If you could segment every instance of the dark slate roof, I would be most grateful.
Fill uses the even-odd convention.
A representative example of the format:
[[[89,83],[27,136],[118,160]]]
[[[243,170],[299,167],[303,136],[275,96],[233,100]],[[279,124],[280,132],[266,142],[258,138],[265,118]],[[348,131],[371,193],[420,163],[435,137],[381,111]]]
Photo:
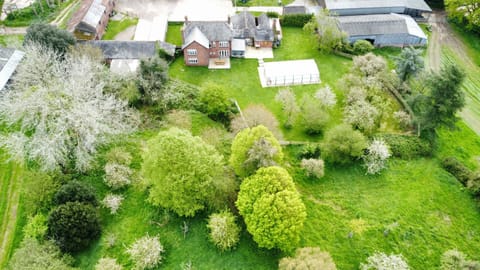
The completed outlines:
[[[338,17],[340,28],[351,36],[385,35],[386,34],[407,34],[414,35],[419,37],[426,38],[425,34],[412,18],[408,16],[396,14],[378,14],[376,15],[343,16]]]
[[[296,6],[286,5],[288,6],[284,6],[283,10],[283,14],[306,14],[307,12],[307,10],[305,6]]]
[[[262,41],[273,41],[274,39],[274,35],[272,27],[270,24],[270,20],[267,15],[264,13],[257,18],[258,25],[255,34],[255,40]]]
[[[233,35],[232,29],[229,26],[227,22],[211,21],[201,22],[189,21],[184,24],[184,35],[187,40],[188,37],[196,27],[207,37],[209,41],[228,41],[232,39]]]
[[[9,48],[0,47],[0,91],[2,90],[10,79],[13,73],[15,72],[16,68],[24,56],[24,52]]]
[[[251,13],[247,11],[243,11],[243,12],[237,14],[231,17],[231,21],[233,30],[233,37],[236,38],[242,38],[242,39],[254,37],[256,28],[255,18]]]
[[[79,43],[81,44],[89,44],[102,50],[105,59],[136,59],[149,58],[154,57],[157,53],[156,46],[157,42],[153,41],[106,41],[87,41]]]

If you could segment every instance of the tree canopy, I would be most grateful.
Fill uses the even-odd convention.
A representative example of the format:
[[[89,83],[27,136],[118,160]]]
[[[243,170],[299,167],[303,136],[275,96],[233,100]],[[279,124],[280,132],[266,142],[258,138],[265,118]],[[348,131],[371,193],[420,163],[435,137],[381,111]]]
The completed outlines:
[[[294,184],[293,180],[286,170],[280,167],[274,166],[259,169],[256,174],[243,180],[241,185],[236,204],[240,213],[243,217],[248,231],[252,234],[254,241],[261,247],[270,248],[278,248],[285,251],[290,251],[295,248],[300,239],[300,235],[306,216],[306,209]]]
[[[152,204],[169,209],[181,216],[194,216],[196,212],[205,208],[212,197],[215,193],[215,181],[223,177],[224,167],[223,158],[214,147],[205,143],[201,138],[192,136],[188,131],[181,130],[177,128],[172,128],[168,130],[159,132],[158,135],[146,142],[146,149],[143,156],[142,173],[147,184],[150,185],[150,192],[149,199]]]
[[[75,37],[69,32],[65,30],[60,29],[52,25],[45,23],[36,23],[29,26],[26,33],[24,40],[24,45],[28,45],[34,43],[48,48],[52,50],[61,56],[65,54],[71,46],[75,45],[76,41]]]

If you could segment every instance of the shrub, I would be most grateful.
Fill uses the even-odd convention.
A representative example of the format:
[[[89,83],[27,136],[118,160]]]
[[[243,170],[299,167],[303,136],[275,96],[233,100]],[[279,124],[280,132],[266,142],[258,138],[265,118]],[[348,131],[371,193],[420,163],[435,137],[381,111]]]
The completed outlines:
[[[286,119],[284,125],[285,128],[291,128],[293,125],[295,120],[298,116],[299,110],[296,100],[296,97],[294,92],[290,89],[282,89],[277,92],[277,93],[275,97],[275,101],[281,103],[283,112],[285,113],[286,117]]]
[[[337,270],[336,266],[331,256],[328,252],[322,251],[317,247],[305,247],[297,249],[294,258],[290,257],[282,258],[279,262],[279,270],[312,270],[316,269],[321,270]]]
[[[476,174],[478,175],[474,175],[467,183],[467,186],[470,191],[476,196],[480,196],[480,175]]]
[[[257,126],[253,128],[248,128],[243,130],[237,134],[232,144],[231,151],[231,155],[229,161],[230,164],[238,176],[243,177],[247,176],[255,172],[261,164],[253,167],[245,165],[249,157],[249,152],[260,139],[262,139],[269,143],[271,147],[268,147],[273,155],[270,155],[270,161],[280,165],[283,160],[283,153],[280,144],[269,130],[263,126]]]
[[[216,192],[216,183],[215,179],[223,177],[224,171],[224,163],[223,158],[213,146],[207,144],[200,138],[192,135],[187,131],[181,130],[177,128],[170,128],[169,130],[159,132],[158,135],[147,141],[143,157],[142,172],[145,183],[150,186],[149,201],[154,205],[169,209],[181,216],[193,216],[196,212],[204,209]]]
[[[133,243],[126,251],[130,256],[135,265],[135,269],[148,269],[153,268],[161,264],[162,258],[162,253],[164,252],[164,248],[160,242],[159,238],[157,237],[144,236]]]
[[[274,134],[276,138],[280,139],[282,138],[282,134],[278,126],[279,126],[278,120],[276,118],[264,105],[250,105],[243,110],[243,117],[239,114],[231,121],[230,125],[231,131],[235,134],[246,128],[252,128],[261,125],[265,126],[269,130]]]
[[[161,92],[158,100],[156,100],[157,104],[156,108],[159,113],[164,113],[170,110],[175,109],[190,110],[198,107],[198,94],[200,90],[197,86],[178,80],[170,79],[166,84],[164,88]]]
[[[243,216],[247,229],[252,235],[254,240],[260,247],[269,248],[278,248],[284,251],[290,251],[295,248],[299,241],[304,222],[306,218],[306,209],[294,184],[293,180],[286,170],[280,167],[268,167],[259,169],[256,174],[243,180],[241,185],[236,204],[240,214]]]
[[[217,85],[209,85],[203,89],[200,93],[198,98],[200,103],[199,110],[204,113],[213,120],[228,124],[230,121],[231,110],[232,106],[232,102],[228,100],[227,92],[222,88]]]
[[[319,144],[312,143],[308,143],[304,145],[303,145],[299,154],[299,157],[302,159],[316,159],[320,157],[321,153],[321,149]]]
[[[442,254],[441,261],[440,270],[480,270],[480,262],[467,260],[467,259],[466,255],[461,252],[457,250],[449,250]]]
[[[387,159],[391,156],[388,145],[381,139],[374,139],[370,145],[367,149],[365,154],[363,157],[365,164],[366,169],[367,167],[367,174],[377,174],[386,167],[386,163]]]
[[[116,214],[124,198],[123,196],[119,195],[111,194],[107,194],[102,201],[103,206],[109,209],[111,214]]]
[[[309,22],[314,18],[313,14],[288,14],[281,16],[280,21],[280,22],[282,26],[285,26],[298,27],[302,27]]]
[[[96,196],[95,191],[92,186],[85,183],[74,180],[62,186],[57,192],[54,197],[54,201],[56,205],[60,205],[69,202],[77,202],[90,204],[94,206],[99,205]]]
[[[63,251],[70,252],[74,252],[83,250],[88,247],[91,243],[99,237],[101,232],[99,216],[95,208],[91,205],[78,202],[69,202],[63,204],[52,210],[48,218],[48,226],[47,235],[52,238]]]
[[[222,211],[222,212],[210,215],[208,221],[207,227],[210,231],[210,239],[220,250],[224,251],[232,248],[238,243],[239,239],[240,230],[239,226],[235,222],[235,216],[231,212],[227,211]]]
[[[165,60],[158,57],[154,57],[149,59],[143,59],[141,60],[138,73],[137,86],[139,90],[142,95],[142,99],[144,103],[149,104],[153,104],[157,102],[162,96],[161,92],[165,87],[167,83],[168,79],[168,64]]]
[[[27,238],[31,238],[41,242],[44,238],[46,234],[48,228],[47,225],[47,217],[41,213],[39,213],[34,216],[29,218],[28,222],[23,229],[24,237]]]
[[[301,163],[301,167],[306,171],[306,175],[309,177],[317,178],[319,179],[323,177],[324,175],[324,161],[320,159],[302,159]]]
[[[326,87],[321,88],[315,92],[315,98],[319,100],[322,104],[323,105],[327,107],[331,107],[335,106],[336,102],[337,102],[336,95],[332,90],[330,86],[328,85],[324,86]]]
[[[115,190],[123,188],[131,184],[131,177],[133,173],[131,169],[128,166],[115,163],[110,163],[110,162],[105,165],[105,176],[104,180],[107,185],[111,188]]]
[[[132,155],[122,147],[114,147],[108,151],[105,157],[107,163],[115,163],[123,165],[128,166],[131,164],[132,160]]]
[[[317,134],[321,132],[326,126],[330,120],[330,116],[327,110],[323,107],[319,101],[310,97],[304,97],[302,100],[302,104],[300,107],[300,116],[299,118],[300,124],[305,130],[307,134]]]
[[[52,270],[73,270],[76,269],[70,266],[74,259],[67,255],[63,255],[57,246],[53,242],[47,241],[41,244],[34,239],[28,237],[23,239],[18,249],[16,249],[8,264],[7,269],[10,270],[43,270],[47,269]]]
[[[267,11],[266,13],[267,17],[272,18],[279,18],[280,16],[278,12],[271,11]]]
[[[427,157],[432,156],[433,148],[429,142],[418,137],[414,136],[395,134],[383,134],[378,137],[382,139],[389,145],[392,156],[403,159],[410,159],[420,157]]]
[[[351,126],[347,124],[341,124],[330,130],[326,133],[324,141],[322,147],[325,159],[333,163],[343,164],[347,164],[351,162],[355,159],[360,158],[363,154],[364,149],[367,147],[367,141],[363,134],[359,131],[353,130]]]
[[[186,111],[182,110],[171,110],[166,116],[166,120],[168,124],[179,128],[187,130],[191,130],[192,126],[192,121],[190,113]]]
[[[39,212],[44,211],[50,208],[55,194],[58,190],[61,184],[54,178],[46,174],[39,172],[30,172],[24,176],[25,178],[22,191],[23,202],[25,210],[29,215],[34,215]]]
[[[95,270],[121,270],[124,268],[119,264],[118,264],[116,259],[110,258],[101,258],[97,263],[95,266]]]
[[[378,253],[378,252],[373,255],[367,258],[367,263],[361,263],[360,268],[362,270],[387,270],[385,269],[392,270],[408,270],[409,268],[408,264],[404,259],[402,255],[387,255],[384,253]]]
[[[28,44],[35,43],[40,45],[51,49],[57,53],[62,56],[67,52],[70,47],[75,45],[76,41],[75,37],[69,32],[65,30],[60,29],[52,25],[44,23],[36,23],[31,25],[30,25],[25,36],[24,40],[24,44]]]
[[[454,157],[445,157],[442,162],[442,166],[445,170],[453,175],[460,182],[465,186],[467,185],[468,181],[474,177],[474,176],[473,172],[456,158]]]
[[[372,51],[373,51],[374,47],[369,41],[365,40],[358,40],[354,42],[353,46],[353,50],[354,54],[361,55],[368,53]]]
[[[400,128],[404,130],[411,128],[412,124],[412,118],[407,112],[403,111],[395,111],[393,115],[394,119],[398,122]]]

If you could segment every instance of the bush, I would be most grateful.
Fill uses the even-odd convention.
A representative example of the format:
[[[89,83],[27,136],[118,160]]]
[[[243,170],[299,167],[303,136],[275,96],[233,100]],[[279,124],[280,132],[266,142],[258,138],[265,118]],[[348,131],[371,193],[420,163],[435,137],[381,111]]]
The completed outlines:
[[[427,141],[415,136],[395,134],[383,134],[378,137],[382,139],[389,145],[392,156],[403,159],[410,159],[420,157],[429,157],[432,155],[433,149],[432,145]]]
[[[402,255],[387,255],[384,253],[375,253],[375,254],[367,258],[367,263],[361,263],[360,268],[362,270],[387,270],[385,269],[392,270],[409,270],[409,267],[407,263],[404,259]]]
[[[323,131],[330,119],[330,116],[328,112],[322,105],[319,101],[313,98],[309,97],[304,97],[302,101],[302,105],[300,107],[300,113],[299,122],[300,120],[299,126],[302,126],[305,130],[307,134],[317,134]]]
[[[196,212],[202,210],[208,205],[215,194],[217,188],[215,179],[220,179],[224,174],[224,162],[223,158],[213,146],[207,144],[200,138],[192,135],[187,131],[181,130],[177,128],[172,128],[168,130],[159,132],[158,135],[147,141],[143,157],[142,172],[145,183],[150,186],[149,201],[154,205],[169,209],[181,216],[194,216]]]
[[[227,92],[222,88],[216,85],[207,85],[200,93],[198,98],[200,103],[199,110],[204,113],[213,120],[221,122],[225,124],[229,124],[231,115],[232,107],[232,102],[228,99]]]
[[[24,238],[19,247],[12,256],[6,269],[11,270],[43,270],[47,269],[52,270],[72,270],[77,269],[70,266],[73,262],[73,258],[68,255],[63,255],[57,246],[53,242],[47,241],[42,244],[31,238]]]
[[[126,251],[130,256],[135,265],[135,269],[148,269],[156,267],[161,264],[162,258],[162,253],[164,252],[164,248],[160,242],[159,238],[157,237],[144,236],[133,243]]]
[[[231,151],[231,155],[229,161],[230,164],[238,176],[243,177],[247,176],[255,172],[263,164],[255,164],[258,166],[246,166],[246,163],[250,156],[249,152],[260,139],[262,139],[270,144],[269,149],[273,151],[269,157],[269,161],[277,164],[281,164],[283,160],[283,153],[280,144],[270,131],[265,127],[260,125],[253,128],[246,128],[237,134],[232,144]]]
[[[442,166],[446,171],[450,173],[461,183],[465,186],[467,185],[468,181],[474,177],[474,176],[473,172],[456,158],[454,157],[445,157],[442,162]]]
[[[388,145],[381,139],[374,139],[370,145],[367,149],[365,154],[363,157],[365,164],[366,169],[367,167],[367,174],[377,174],[386,167],[386,163],[387,159],[391,156]]]
[[[161,114],[173,109],[191,110],[192,108],[196,108],[199,106],[198,101],[198,94],[200,91],[198,87],[194,85],[178,80],[170,79],[166,84],[164,89],[160,94],[160,98],[156,101],[157,103],[156,110]]]
[[[353,46],[353,50],[354,54],[361,55],[368,53],[372,51],[373,51],[374,47],[369,41],[365,40],[358,40],[354,42]]]
[[[290,257],[282,258],[279,262],[279,270],[315,270],[313,269],[322,270],[337,270],[336,266],[331,256],[328,252],[322,251],[317,247],[306,247],[297,249],[294,258]]]
[[[39,172],[29,172],[25,177],[22,193],[24,208],[28,215],[34,215],[39,212],[44,211],[50,208],[55,194],[60,186],[60,182],[54,178],[46,174]]]
[[[282,16],[281,15],[280,22],[283,28],[283,26],[302,27],[309,22],[314,18],[313,14],[287,14]]]
[[[269,130],[274,134],[276,138],[281,139],[282,137],[282,133],[279,128],[279,123],[275,116],[263,105],[250,105],[243,110],[243,119],[240,114],[233,118],[230,124],[230,127],[233,133],[236,134],[242,130],[246,128],[252,128],[261,125],[265,126]]]
[[[345,122],[349,124],[367,134],[372,134],[376,129],[378,125],[378,121],[381,114],[378,109],[367,101],[363,100],[364,101],[359,101],[346,105],[344,113]]]
[[[222,211],[222,212],[210,215],[208,221],[207,227],[210,231],[210,239],[219,249],[223,251],[228,250],[234,247],[238,243],[239,239],[240,230],[239,226],[235,222],[235,216],[231,212],[227,211]]]
[[[306,175],[309,177],[317,178],[319,179],[323,177],[324,175],[324,161],[320,159],[302,159],[301,163],[301,167],[306,171]]]
[[[84,250],[95,240],[99,237],[101,232],[99,216],[96,209],[91,205],[78,202],[69,202],[63,204],[52,210],[48,218],[48,226],[47,235],[53,239],[62,250],[68,252],[74,252]]]
[[[411,128],[412,124],[412,118],[407,112],[403,111],[395,111],[393,115],[394,119],[398,122],[400,128],[404,130]]]
[[[325,87],[318,89],[315,93],[315,98],[319,100],[322,104],[323,105],[327,107],[332,107],[336,105],[337,101],[336,94],[334,93],[329,85],[326,85]]]
[[[110,162],[105,165],[105,176],[104,180],[107,185],[111,188],[115,190],[123,188],[131,184],[131,177],[133,173],[131,169],[128,166],[115,163],[110,163]]]
[[[294,184],[293,180],[286,170],[280,167],[268,167],[266,168],[261,168],[252,176],[243,180],[241,185],[236,204],[240,214],[243,216],[247,229],[252,235],[255,242],[261,247],[268,248],[278,248],[284,251],[290,251],[296,247],[300,239],[300,234],[303,228],[303,224],[306,218],[306,209]]]
[[[367,146],[367,141],[363,134],[357,130],[353,130],[351,126],[347,124],[342,124],[330,130],[326,133],[324,141],[322,147],[325,159],[330,162],[335,163],[342,164],[346,164],[350,163],[354,160],[359,158],[364,154],[364,150]]]
[[[47,217],[41,213],[29,218],[28,222],[23,229],[24,237],[27,238],[31,238],[36,240],[40,242],[43,241],[44,238],[46,234],[48,228],[47,225]]]
[[[75,45],[76,41],[75,37],[69,32],[65,30],[60,29],[54,26],[44,23],[36,23],[29,26],[26,34],[24,40],[24,45],[34,43],[38,44],[51,49],[57,53],[62,56],[67,52],[70,47]]]
[[[321,153],[321,149],[319,144],[312,143],[308,143],[304,145],[303,145],[299,154],[299,158],[302,159],[316,159],[320,157]]]
[[[474,175],[467,183],[467,186],[469,190],[474,194],[472,195],[478,196],[476,197],[480,196],[480,175],[476,174],[478,175]]]
[[[441,260],[440,270],[480,270],[480,263],[477,261],[473,261],[467,260],[467,259],[466,255],[461,252],[457,250],[448,250],[442,255]]]
[[[116,259],[110,258],[101,258],[97,263],[95,266],[95,270],[121,270],[124,268],[119,264],[118,264]]]
[[[137,82],[137,86],[139,90],[142,95],[142,101],[146,104],[153,104],[160,100],[162,96],[161,92],[165,87],[167,83],[168,79],[168,64],[165,60],[158,57],[147,59],[142,59],[140,63]]]
[[[116,214],[124,198],[120,195],[111,194],[107,194],[102,201],[103,206],[109,209],[111,214]]]
[[[267,17],[272,18],[279,18],[280,16],[278,12],[271,11],[267,11],[266,13]]]
[[[54,201],[56,205],[60,205],[69,202],[77,202],[90,204],[94,206],[99,205],[96,197],[95,190],[89,185],[85,183],[74,180],[62,186],[57,192],[54,197]]]
[[[107,163],[117,163],[123,165],[128,166],[131,164],[132,160],[132,155],[122,147],[114,147],[108,151],[105,157]]]

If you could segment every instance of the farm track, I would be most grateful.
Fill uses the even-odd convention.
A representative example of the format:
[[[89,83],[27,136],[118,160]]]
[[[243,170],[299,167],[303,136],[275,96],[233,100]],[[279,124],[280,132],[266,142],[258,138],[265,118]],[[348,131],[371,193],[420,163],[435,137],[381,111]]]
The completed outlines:
[[[445,12],[434,12],[430,17],[429,22],[432,27],[432,32],[430,39],[427,57],[427,65],[430,69],[438,71],[443,63],[455,63],[463,68],[466,73],[466,77],[462,87],[464,88],[466,99],[466,106],[459,114],[470,128],[480,135],[480,68],[472,60],[467,53],[467,49],[462,41],[447,23]]]

